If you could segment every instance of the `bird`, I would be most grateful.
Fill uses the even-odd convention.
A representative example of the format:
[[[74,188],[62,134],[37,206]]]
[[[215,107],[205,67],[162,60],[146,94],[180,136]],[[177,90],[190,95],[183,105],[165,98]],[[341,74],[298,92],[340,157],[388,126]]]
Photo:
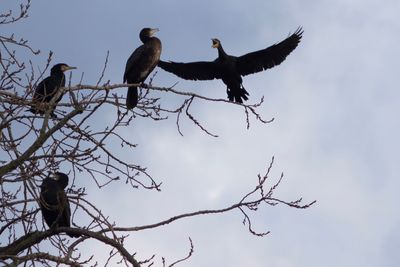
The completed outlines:
[[[153,35],[160,30],[157,28],[143,28],[140,32],[139,37],[143,44],[135,49],[127,61],[123,78],[123,83],[127,82],[129,84],[136,83],[140,83],[144,82],[149,75],[157,65],[160,58],[162,47],[161,41]],[[138,100],[138,91],[136,86],[132,86],[128,88],[126,103],[127,109],[132,109],[137,106]]]
[[[40,82],[35,89],[34,95],[32,100],[33,104],[31,109],[28,110],[36,115],[38,113],[43,115],[46,111],[46,108],[39,106],[43,103],[49,103],[53,97],[58,91],[60,88],[65,86],[65,77],[64,72],[69,70],[76,69],[76,67],[71,67],[64,63],[58,63],[51,68],[50,75],[51,76],[47,77]],[[53,107],[50,113],[51,117],[55,118],[54,109],[56,107]],[[55,101],[55,106],[62,99],[62,95]]]
[[[39,203],[42,214],[45,221],[49,228],[58,227],[70,227],[70,221],[71,213],[70,204],[67,196],[64,190],[67,187],[69,180],[68,176],[64,173],[60,172],[56,172],[52,175],[50,175],[44,179],[41,185],[40,199]],[[67,233],[71,237],[79,237],[79,234],[73,234]]]
[[[219,39],[215,38],[212,39],[212,48],[218,49],[218,57],[213,61],[203,61],[184,63],[171,61],[167,62],[160,59],[158,66],[166,71],[174,74],[181,78],[188,80],[206,80],[221,79],[227,87],[228,100],[234,102],[241,103],[248,98],[249,94],[242,84],[242,76],[260,72],[264,70],[269,69],[282,63],[286,58],[298,45],[302,37],[303,31],[300,26],[295,32],[282,41],[264,49],[248,53],[239,57],[230,55],[225,52]]]

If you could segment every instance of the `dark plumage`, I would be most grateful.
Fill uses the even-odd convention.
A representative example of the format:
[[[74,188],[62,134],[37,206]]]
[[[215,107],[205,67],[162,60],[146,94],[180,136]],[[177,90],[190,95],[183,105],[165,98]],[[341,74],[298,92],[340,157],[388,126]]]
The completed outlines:
[[[158,31],[158,29],[145,28],[141,30],[139,37],[143,44],[144,45],[139,46],[131,55],[127,61],[123,79],[123,81],[129,84],[136,83],[141,83],[145,81],[148,76],[153,70],[157,65],[160,58],[162,47],[161,42],[157,37],[153,37],[154,33]],[[131,109],[137,106],[138,100],[138,92],[137,87],[129,87],[128,90],[126,102],[127,108]]]
[[[70,227],[70,221],[71,213],[69,201],[66,194],[64,190],[68,184],[68,176],[65,174],[60,172],[56,172],[52,177],[48,177],[44,179],[41,186],[40,201],[40,206],[42,213],[44,219],[49,228],[56,227]],[[67,234],[71,237],[79,237],[79,235]]]
[[[242,76],[262,71],[273,67],[282,63],[285,59],[297,46],[301,39],[303,33],[302,28],[298,28],[294,33],[282,41],[265,49],[249,53],[239,57],[233,56],[226,54],[222,47],[221,42],[217,39],[212,39],[212,47],[218,49],[218,58],[211,62],[195,62],[187,63],[167,62],[160,60],[158,66],[165,70],[174,74],[184,79],[193,80],[204,80],[221,79],[227,87],[228,100],[241,103],[245,100],[248,100],[248,93],[242,85]]]
[[[76,67],[71,67],[64,63],[60,63],[55,65],[51,68],[51,72],[50,76],[41,81],[37,86],[34,93],[33,100],[33,104],[31,109],[29,109],[32,113],[37,114],[37,113],[44,114],[46,111],[46,107],[39,107],[43,103],[49,103],[54,95],[58,92],[58,89],[65,86],[65,77],[64,72],[72,69],[76,69]],[[54,107],[50,114],[53,117],[57,117],[54,113]],[[62,95],[56,100],[55,105],[62,99]]]

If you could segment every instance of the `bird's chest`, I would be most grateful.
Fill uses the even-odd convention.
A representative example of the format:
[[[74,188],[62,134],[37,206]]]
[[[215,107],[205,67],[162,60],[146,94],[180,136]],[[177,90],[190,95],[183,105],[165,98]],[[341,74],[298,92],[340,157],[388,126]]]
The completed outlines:
[[[49,189],[46,189],[41,195],[41,199],[42,203],[45,207],[50,208],[50,206],[54,206],[58,205],[59,200],[58,197],[57,191]]]
[[[144,56],[140,58],[140,59],[137,65],[140,65],[144,67],[145,68],[150,68],[156,66],[161,54],[161,47],[156,47],[148,46],[150,47],[146,47],[145,51],[143,54]]]

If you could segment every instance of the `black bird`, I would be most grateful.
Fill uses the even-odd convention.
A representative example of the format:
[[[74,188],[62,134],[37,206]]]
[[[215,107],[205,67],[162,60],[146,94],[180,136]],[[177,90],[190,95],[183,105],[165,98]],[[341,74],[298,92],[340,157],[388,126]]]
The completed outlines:
[[[157,29],[143,28],[139,35],[140,39],[143,43],[143,45],[139,46],[131,55],[127,61],[123,79],[124,83],[127,82],[128,84],[135,83],[141,83],[145,81],[145,80],[157,65],[160,58],[162,48],[161,41],[157,38],[153,36],[155,32],[160,31]],[[126,102],[127,108],[131,109],[137,106],[138,100],[138,92],[137,87],[129,87],[128,90]]]
[[[40,200],[39,202],[43,217],[45,221],[49,228],[58,227],[70,227],[70,221],[71,213],[69,201],[66,194],[64,190],[67,186],[69,180],[67,175],[63,173],[59,172],[55,172],[53,176],[45,178],[42,183],[41,187]],[[71,237],[78,237],[81,235],[73,234],[67,234]]]
[[[35,114],[39,113],[44,114],[47,110],[39,105],[45,103],[49,103],[53,97],[58,91],[60,88],[65,86],[65,77],[64,72],[72,69],[76,69],[76,67],[71,67],[64,63],[60,63],[55,65],[51,68],[51,72],[50,76],[41,81],[37,86],[34,93],[33,100],[33,107],[28,110]],[[51,111],[51,117],[57,117],[54,113],[54,107]],[[62,95],[56,100],[55,105],[62,99]]]
[[[228,100],[243,103],[243,100],[248,100],[248,93],[243,86],[242,81],[242,76],[262,71],[273,67],[282,63],[289,54],[296,48],[302,37],[303,30],[300,26],[295,32],[284,40],[265,49],[253,52],[237,57],[226,54],[222,47],[221,42],[217,39],[212,39],[212,47],[218,49],[218,58],[213,61],[209,62],[204,61],[187,63],[167,62],[160,60],[158,66],[165,70],[174,74],[184,79],[191,80],[204,80],[221,79],[227,87]]]

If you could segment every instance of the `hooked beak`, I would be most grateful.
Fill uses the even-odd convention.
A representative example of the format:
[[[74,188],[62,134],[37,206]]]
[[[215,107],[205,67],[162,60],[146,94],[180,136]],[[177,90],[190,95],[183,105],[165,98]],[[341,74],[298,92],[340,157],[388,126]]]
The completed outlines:
[[[72,67],[67,65],[63,65],[65,66],[62,66],[62,70],[63,72],[74,69],[78,69],[76,67]]]
[[[218,41],[217,43],[216,39],[212,38],[214,39],[211,39],[212,43],[212,48],[218,48]]]
[[[154,28],[150,30],[150,35],[152,36],[157,32],[159,31],[159,28]]]
[[[50,177],[54,180],[57,181],[59,180],[59,175],[55,173],[53,173],[54,174]]]

